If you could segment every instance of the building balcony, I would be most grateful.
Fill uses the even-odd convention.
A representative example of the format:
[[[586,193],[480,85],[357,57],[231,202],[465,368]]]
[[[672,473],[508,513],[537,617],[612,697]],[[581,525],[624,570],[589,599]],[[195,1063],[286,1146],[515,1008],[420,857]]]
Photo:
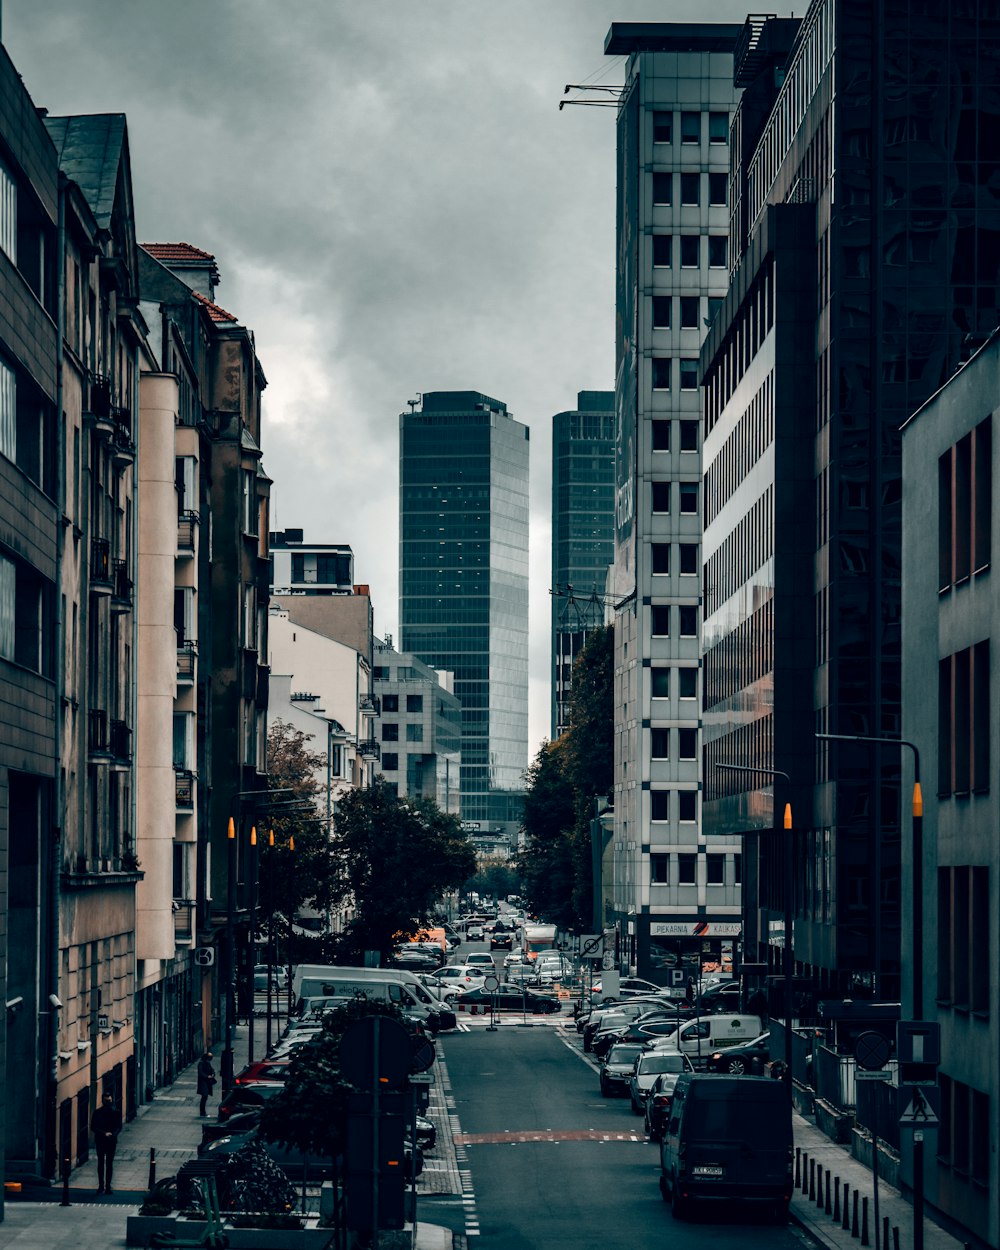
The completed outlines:
[[[92,709],[87,712],[87,746],[88,756],[91,760],[106,761],[111,758],[111,752],[108,715],[104,710]]]
[[[112,406],[112,413],[113,430],[111,436],[111,457],[114,463],[122,467],[134,462],[135,456],[135,445],[132,430],[132,413],[130,408],[122,406]]]
[[[109,729],[109,748],[112,761],[115,766],[122,768],[126,768],[130,766],[132,759],[132,730],[124,720],[111,719]]]
[[[177,650],[177,680],[179,685],[190,686],[196,679],[197,643],[193,641],[187,641],[178,645]]]
[[[91,543],[91,550],[89,576],[90,589],[94,593],[100,595],[111,595],[114,588],[114,576],[110,540],[103,538],[92,538]]]
[[[374,739],[368,739],[357,742],[357,751],[359,755],[366,759],[370,759],[377,760],[381,758],[381,752],[380,743]]]
[[[179,557],[191,558],[195,553],[195,537],[197,528],[200,523],[200,516],[196,511],[186,510],[179,513],[178,520],[177,553]]]
[[[372,715],[376,716],[380,714],[381,707],[380,700],[377,696],[366,696],[359,698],[359,710],[364,714]]]
[[[131,611],[133,604],[134,583],[129,575],[127,560],[117,559],[112,562],[112,592],[111,603],[112,611],[122,613]]]
[[[189,770],[175,768],[175,804],[177,812],[184,813],[193,812],[195,803],[195,792],[196,774]]]
[[[193,942],[195,934],[195,901],[187,899],[173,899],[172,906],[175,940],[179,944],[189,944]]]
[[[95,376],[90,382],[87,395],[85,416],[88,423],[95,432],[103,437],[109,437],[114,433],[115,423],[113,415],[112,388],[110,378]]]

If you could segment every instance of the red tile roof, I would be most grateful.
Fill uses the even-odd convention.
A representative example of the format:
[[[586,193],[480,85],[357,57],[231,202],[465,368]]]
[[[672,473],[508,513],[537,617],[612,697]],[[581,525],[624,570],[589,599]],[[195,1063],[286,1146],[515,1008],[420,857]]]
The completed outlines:
[[[166,263],[172,262],[215,261],[215,256],[186,242],[176,243],[144,243],[140,245],[156,259]]]
[[[192,294],[197,301],[206,307],[213,322],[220,323],[234,323],[238,321],[238,318],[221,307],[198,292],[192,290]]]

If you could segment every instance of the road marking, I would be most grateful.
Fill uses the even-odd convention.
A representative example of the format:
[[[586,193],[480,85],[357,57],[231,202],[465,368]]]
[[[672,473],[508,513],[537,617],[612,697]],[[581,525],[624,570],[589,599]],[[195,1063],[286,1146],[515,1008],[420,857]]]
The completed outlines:
[[[604,1128],[558,1130],[547,1129],[535,1130],[505,1130],[493,1133],[475,1134],[457,1133],[455,1137],[456,1152],[459,1147],[487,1144],[521,1144],[539,1142],[555,1144],[566,1141],[645,1142],[645,1135],[639,1135],[634,1131],[615,1132]]]

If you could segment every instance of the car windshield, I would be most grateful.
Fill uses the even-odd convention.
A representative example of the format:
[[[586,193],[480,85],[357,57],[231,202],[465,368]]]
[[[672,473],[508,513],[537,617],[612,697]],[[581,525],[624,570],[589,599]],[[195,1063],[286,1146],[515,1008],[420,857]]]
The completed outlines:
[[[619,1064],[632,1063],[640,1052],[640,1048],[636,1046],[625,1045],[613,1047],[608,1057],[608,1064]]]
[[[687,1069],[682,1055],[660,1054],[654,1054],[643,1057],[639,1062],[638,1071],[644,1074],[681,1073]]]

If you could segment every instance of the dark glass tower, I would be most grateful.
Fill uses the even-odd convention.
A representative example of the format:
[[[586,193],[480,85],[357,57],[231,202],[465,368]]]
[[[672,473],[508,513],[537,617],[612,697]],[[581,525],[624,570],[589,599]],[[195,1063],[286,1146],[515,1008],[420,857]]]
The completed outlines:
[[[568,702],[573,664],[590,631],[604,623],[603,595],[607,570],[614,557],[615,438],[614,391],[579,391],[576,410],[558,413],[552,419],[552,638],[551,733],[553,740],[568,727]]]
[[[491,826],[519,823],[528,741],[528,428],[509,417],[505,404],[475,391],[424,393],[420,408],[400,415],[400,645],[434,668],[454,672],[454,691],[462,703],[461,808],[463,820]]]

